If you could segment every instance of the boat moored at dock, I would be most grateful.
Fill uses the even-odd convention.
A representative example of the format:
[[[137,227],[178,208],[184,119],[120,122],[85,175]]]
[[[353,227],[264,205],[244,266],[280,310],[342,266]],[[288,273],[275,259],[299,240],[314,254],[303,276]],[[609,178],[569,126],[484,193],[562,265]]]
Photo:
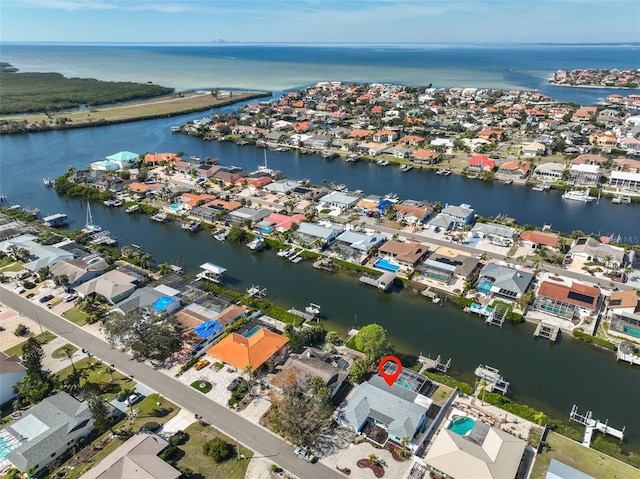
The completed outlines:
[[[67,215],[63,213],[58,213],[51,215],[47,216],[42,219],[44,225],[51,227],[60,227],[67,223]]]
[[[588,190],[572,190],[565,192],[562,196],[563,199],[577,201],[586,203],[594,200],[595,198],[590,196]]]

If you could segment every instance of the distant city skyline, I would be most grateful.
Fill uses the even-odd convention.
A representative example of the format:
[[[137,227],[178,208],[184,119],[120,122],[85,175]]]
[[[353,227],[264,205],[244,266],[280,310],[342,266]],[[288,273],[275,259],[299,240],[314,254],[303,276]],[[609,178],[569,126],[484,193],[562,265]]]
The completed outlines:
[[[0,9],[0,42],[86,42],[165,43],[254,43],[472,43],[640,43],[640,2],[635,0],[480,0],[244,0],[235,2],[214,0],[3,0]]]

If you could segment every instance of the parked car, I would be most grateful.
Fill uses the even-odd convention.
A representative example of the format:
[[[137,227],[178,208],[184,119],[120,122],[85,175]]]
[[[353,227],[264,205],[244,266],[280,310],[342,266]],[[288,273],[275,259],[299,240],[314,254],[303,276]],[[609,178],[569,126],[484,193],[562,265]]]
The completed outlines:
[[[241,377],[237,377],[228,385],[227,390],[232,392],[239,388],[242,383],[243,383],[244,379]]]
[[[200,370],[209,365],[210,363],[210,361],[206,359],[202,359],[198,361],[197,361],[194,367],[196,370]]]
[[[31,272],[28,270],[22,270],[16,275],[17,279],[22,280],[26,279],[27,278],[31,275]]]
[[[142,396],[139,394],[131,394],[124,402],[125,405],[127,406],[131,406],[136,403],[142,399]]]
[[[77,298],[77,294],[73,293],[71,293],[67,295],[63,298],[64,303],[65,302],[70,302],[76,299]]]
[[[316,459],[314,455],[310,453],[307,449],[300,447],[296,447],[295,451],[294,449],[294,454],[299,458],[306,461],[307,462],[311,463],[315,462]]]
[[[45,303],[49,301],[54,298],[54,296],[50,294],[47,295],[43,296],[39,299],[40,304],[41,303]]]

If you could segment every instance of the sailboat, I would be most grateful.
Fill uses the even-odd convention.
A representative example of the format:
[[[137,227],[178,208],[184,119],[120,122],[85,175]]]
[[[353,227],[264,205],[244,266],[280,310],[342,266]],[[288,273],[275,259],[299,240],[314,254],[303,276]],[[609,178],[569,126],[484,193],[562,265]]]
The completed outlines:
[[[89,233],[96,233],[102,231],[102,228],[98,225],[93,223],[92,215],[89,202],[87,202],[87,214],[85,227],[82,231]]]
[[[266,149],[265,148],[264,155],[264,165],[259,165],[258,168],[257,172],[264,173],[268,174],[268,175],[272,176],[274,172],[274,170],[268,168],[267,163]]]

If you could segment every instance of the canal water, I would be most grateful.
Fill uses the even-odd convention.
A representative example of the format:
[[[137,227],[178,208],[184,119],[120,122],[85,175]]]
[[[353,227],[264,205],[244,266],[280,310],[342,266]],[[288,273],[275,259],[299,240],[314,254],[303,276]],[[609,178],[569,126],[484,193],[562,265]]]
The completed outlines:
[[[613,356],[567,338],[558,345],[532,339],[533,328],[528,325],[489,327],[476,317],[466,315],[452,305],[438,306],[408,290],[383,293],[359,284],[356,277],[344,274],[330,274],[315,270],[308,263],[292,264],[270,252],[252,253],[246,247],[217,241],[204,231],[194,234],[185,233],[177,224],[154,224],[145,216],[128,216],[120,209],[109,209],[97,203],[91,207],[94,221],[110,232],[123,244],[139,243],[160,262],[178,263],[189,273],[196,272],[199,264],[210,261],[228,269],[228,286],[242,292],[255,283],[266,289],[270,300],[285,308],[302,308],[311,302],[322,305],[323,324],[344,334],[350,328],[376,322],[387,329],[398,352],[414,355],[422,354],[452,359],[451,375],[473,383],[473,371],[480,363],[496,367],[511,383],[510,396],[565,421],[574,403],[615,427],[625,426],[630,448],[640,451],[640,422],[636,402],[640,394],[640,370],[615,362]],[[242,166],[246,170],[255,169],[264,159],[262,150],[225,143],[207,142],[170,132],[170,126],[186,121],[191,116],[85,129],[0,138],[0,193],[7,195],[10,202],[40,208],[43,214],[63,212],[68,214],[75,229],[83,226],[86,215],[86,202],[58,197],[54,191],[43,187],[41,177],[56,177],[72,165],[77,168],[121,150],[143,152],[182,151],[189,155],[217,157],[225,164]],[[624,207],[602,202],[598,205],[569,205],[554,194],[464,180],[453,175],[445,178],[418,171],[404,173],[367,164],[352,164],[337,160],[327,161],[316,157],[268,151],[269,167],[280,169],[289,177],[340,183],[372,193],[397,192],[401,197],[422,198],[449,203],[470,203],[483,215],[503,213],[516,217],[520,223],[550,223],[559,229],[610,232],[631,237],[638,234],[637,206]]]

